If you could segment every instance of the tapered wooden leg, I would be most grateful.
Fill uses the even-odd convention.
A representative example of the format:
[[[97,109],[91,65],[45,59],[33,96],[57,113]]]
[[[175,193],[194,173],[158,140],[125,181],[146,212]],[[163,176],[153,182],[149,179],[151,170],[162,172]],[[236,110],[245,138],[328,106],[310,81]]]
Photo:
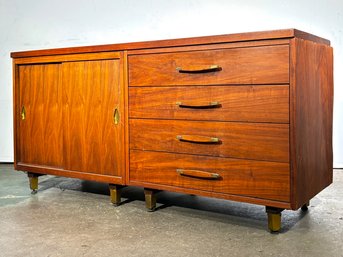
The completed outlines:
[[[272,232],[279,232],[279,231],[281,228],[281,212],[284,210],[279,208],[269,207],[267,205],[266,210],[268,217],[268,227],[271,233]]]
[[[155,211],[156,207],[156,194],[158,191],[150,189],[146,189],[145,187],[144,191],[145,197],[146,208],[147,208],[149,212],[151,212]]]
[[[109,184],[110,196],[111,203],[115,205],[115,206],[119,206],[121,202],[121,194],[122,186],[119,185]]]
[[[40,175],[33,173],[28,173],[29,183],[31,191],[32,189],[31,194],[36,194],[38,189],[38,176]]]
[[[308,211],[308,208],[310,204],[310,202],[308,202],[304,204],[301,208],[302,211],[304,212]]]

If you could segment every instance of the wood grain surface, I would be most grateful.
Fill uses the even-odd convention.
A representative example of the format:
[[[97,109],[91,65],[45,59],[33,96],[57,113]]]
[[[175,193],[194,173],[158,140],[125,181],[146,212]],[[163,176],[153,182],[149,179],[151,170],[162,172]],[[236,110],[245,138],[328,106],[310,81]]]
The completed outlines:
[[[180,187],[186,189],[195,189],[207,191],[256,197],[257,198],[269,199],[288,202],[290,194],[289,171],[289,164],[285,163],[264,162],[223,158],[208,157],[191,155],[130,150],[130,181],[136,181]],[[219,173],[221,178],[217,180],[209,180],[182,176],[178,174],[177,169],[188,169]]]
[[[82,53],[99,52],[114,51],[127,50],[144,49],[187,46],[192,45],[217,44],[225,42],[228,43],[243,42],[267,40],[290,39],[295,37],[304,39],[323,44],[330,45],[330,41],[326,39],[295,29],[283,29],[281,30],[276,30],[252,32],[239,33],[222,35],[197,37],[187,38],[171,39],[151,41],[141,42],[126,43],[92,46],[73,47],[54,49],[48,49],[17,52],[12,52],[10,57],[15,58],[52,55],[69,54]]]
[[[123,144],[122,139],[122,127],[114,124],[114,114],[115,108],[119,108],[120,96],[120,59],[116,60],[85,61],[75,62],[62,63],[64,92],[63,98],[64,134],[64,141],[65,151],[64,155],[65,163],[65,169],[69,170],[95,173],[107,175],[120,176],[120,172],[123,168],[122,163]]]
[[[291,81],[291,124],[290,128],[292,175],[292,193],[293,201],[292,208],[297,209],[307,202],[319,192],[332,183],[333,168],[332,131],[333,109],[333,49],[329,46],[321,45],[299,39],[292,40],[291,50],[292,54],[291,63],[292,74]]]
[[[129,80],[130,86],[157,86],[180,85],[209,85],[232,84],[266,84],[289,83],[289,45],[278,45],[276,46],[266,46],[245,48],[225,49],[176,53],[136,55],[129,56]],[[191,74],[187,73],[180,73],[177,68],[191,65],[217,65],[221,67],[220,71]]]
[[[234,121],[257,122],[289,123],[289,87],[286,85],[277,85],[275,86],[215,86],[211,87],[201,86],[173,87],[129,87],[129,118],[135,118],[169,119],[217,121]],[[176,103],[179,102],[190,105],[207,105],[212,102],[219,102],[218,106],[214,108],[180,108]]]
[[[36,65],[21,65],[18,69],[18,86],[19,106],[15,110],[15,115],[18,126],[19,137],[17,151],[17,161],[22,163],[48,165],[54,167],[61,167],[63,163],[62,118],[62,113],[61,109],[62,105],[61,74],[61,66],[58,64],[38,64]],[[25,120],[21,120],[21,111],[24,106],[26,114]]]
[[[121,58],[120,57],[120,52],[104,52],[100,53],[95,53],[77,54],[55,55],[44,56],[32,57],[26,57],[14,59],[14,64],[20,65],[21,64],[35,64],[40,63],[38,64],[49,63],[59,63],[66,62],[79,61],[83,61],[88,60],[86,61],[96,60],[117,59]]]
[[[283,124],[242,123],[228,122],[211,122],[189,121],[167,120],[130,119],[130,149],[134,149],[160,151],[214,156],[239,158],[283,162],[289,162],[289,124]],[[186,142],[177,139],[177,135],[192,135],[199,136],[214,137],[219,139],[219,143],[209,144],[201,144]]]

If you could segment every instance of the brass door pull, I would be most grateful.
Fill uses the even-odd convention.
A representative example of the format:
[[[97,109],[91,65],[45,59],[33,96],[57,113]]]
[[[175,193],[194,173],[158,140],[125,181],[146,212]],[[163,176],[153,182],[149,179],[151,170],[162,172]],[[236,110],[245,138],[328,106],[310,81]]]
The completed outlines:
[[[180,141],[195,143],[212,144],[216,144],[220,143],[220,139],[216,137],[199,136],[195,135],[177,135],[176,138],[177,139]]]
[[[177,67],[176,70],[180,73],[204,73],[220,71],[223,69],[218,65],[185,65],[187,66]]]
[[[203,103],[190,103],[176,102],[176,105],[180,108],[184,108],[201,109],[218,108],[220,108],[222,105],[217,101],[213,101],[215,102]]]
[[[184,176],[197,178],[204,179],[219,179],[222,177],[217,173],[207,172],[203,171],[195,170],[179,169],[176,169],[176,171],[179,175]]]
[[[25,106],[23,106],[21,112],[21,119],[24,120],[26,119],[26,113]]]
[[[119,115],[119,111],[118,108],[115,108],[113,115],[114,124],[117,125],[119,124],[120,119]]]

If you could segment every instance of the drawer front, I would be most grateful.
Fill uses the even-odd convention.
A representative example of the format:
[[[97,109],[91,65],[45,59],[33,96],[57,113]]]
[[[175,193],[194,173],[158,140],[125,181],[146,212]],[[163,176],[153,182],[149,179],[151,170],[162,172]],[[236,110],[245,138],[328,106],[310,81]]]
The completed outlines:
[[[288,163],[278,163],[259,161],[242,160],[225,158],[211,157],[203,157],[191,155],[151,152],[135,150],[130,150],[130,181],[136,181],[171,186],[201,190],[214,192],[240,195],[287,202],[290,200],[290,176]]]
[[[133,118],[174,119],[224,121],[268,122],[281,123],[289,123],[289,86],[283,85],[277,85],[275,86],[215,86],[211,87],[205,86],[173,87],[129,87],[129,117]]]
[[[129,123],[130,127],[130,149],[134,149],[158,151],[216,156],[272,161],[285,162],[289,162],[289,124],[283,124],[219,122],[184,121],[172,120],[157,120],[131,119]]]
[[[155,86],[178,85],[209,85],[232,84],[268,84],[289,83],[289,45],[276,45],[274,46],[265,46],[244,48],[224,49],[201,51],[182,52],[174,53],[131,55],[128,60],[129,66],[129,86]]]

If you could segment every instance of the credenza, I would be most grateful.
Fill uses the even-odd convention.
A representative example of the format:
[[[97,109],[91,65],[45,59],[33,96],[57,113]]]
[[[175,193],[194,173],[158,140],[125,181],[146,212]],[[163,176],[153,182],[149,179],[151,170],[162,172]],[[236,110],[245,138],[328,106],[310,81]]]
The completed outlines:
[[[156,192],[163,190],[238,201],[266,206],[269,230],[275,232],[281,229],[281,212],[285,209],[306,211],[311,198],[332,183],[333,51],[328,40],[294,29],[281,30],[144,42],[13,52],[14,108],[14,126],[15,170],[27,171],[32,191],[36,192],[38,188],[38,176],[48,174],[109,183],[110,197],[113,204],[120,205],[122,187],[132,185],[144,188],[147,209],[151,211],[156,208]]]

